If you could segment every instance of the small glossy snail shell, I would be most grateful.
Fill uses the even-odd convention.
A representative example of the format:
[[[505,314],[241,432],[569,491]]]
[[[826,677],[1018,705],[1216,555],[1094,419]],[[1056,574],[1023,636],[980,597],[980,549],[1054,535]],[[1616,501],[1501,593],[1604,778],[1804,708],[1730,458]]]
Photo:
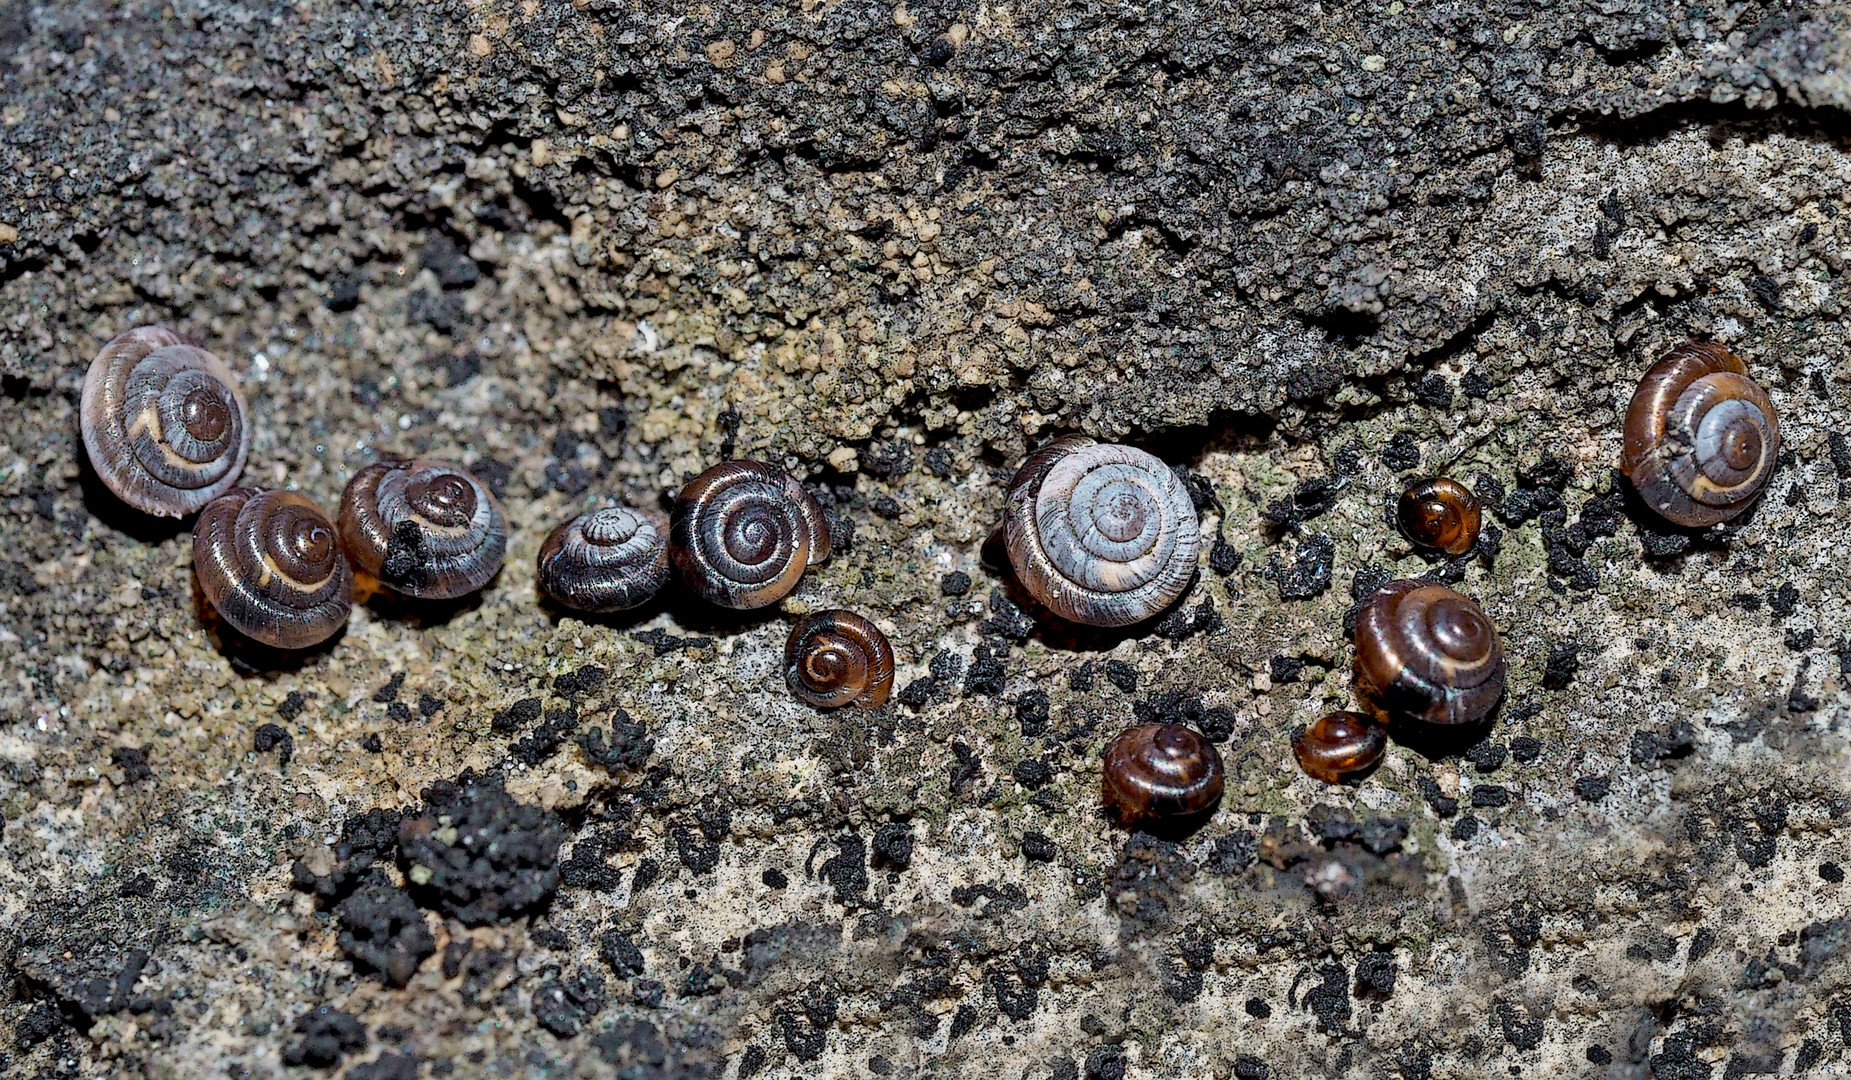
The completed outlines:
[[[1775,468],[1780,445],[1776,410],[1765,392],[1749,377],[1745,363],[1720,345],[1705,342],[1687,342],[1676,347],[1646,373],[1635,392],[1625,416],[1622,468],[1644,501],[1670,522],[1689,527],[1705,527],[1732,519],[1749,508],[1764,490]]]
[[[345,624],[353,601],[353,573],[340,548],[334,524],[308,499],[295,492],[235,488],[206,505],[194,525],[193,565],[203,593],[224,620],[242,634],[278,649],[302,649],[319,643],[336,633]]]
[[[1324,715],[1298,735],[1293,745],[1296,762],[1307,775],[1327,783],[1335,784],[1367,772],[1381,760],[1387,744],[1386,729],[1370,717],[1358,713],[1341,711]]]
[[[708,602],[727,608],[752,609],[775,603],[794,589],[807,566],[824,562],[830,553],[830,530],[821,508],[793,477],[776,468],[753,461],[731,461],[709,468],[677,494],[671,513],[669,556],[681,582]]]
[[[354,565],[389,587],[410,596],[428,599],[454,598],[483,587],[503,564],[508,536],[502,512],[492,494],[470,474],[457,466],[429,460],[377,462],[358,471],[344,489],[338,525],[341,539]]]
[[[1468,554],[1477,542],[1481,526],[1481,511],[1476,495],[1464,485],[1452,479],[1440,477],[1419,480],[1409,485],[1399,499],[1396,510],[1397,523],[1402,534],[1414,544],[1456,556]]]
[[[1224,768],[1218,751],[1206,737],[1186,726],[1157,723],[1134,726],[1117,735],[1105,750],[1103,780],[1106,801],[1124,822],[1193,816],[1217,807],[1224,787]]]
[[[563,606],[589,612],[609,612],[634,608],[653,597],[668,580],[667,525],[658,515],[622,507],[608,507],[576,517],[552,530],[539,551],[536,580],[547,595]]]
[[[1129,625],[1155,616],[1181,596],[1195,576],[1200,539],[1199,521],[1188,493],[1173,471],[1156,457],[1130,446],[1098,443],[1086,437],[1066,436],[1030,454],[1012,481],[1005,506],[1004,545],[1013,570],[1025,589],[1056,615],[1075,623],[1109,627]]]
[[[180,517],[196,511],[234,485],[243,469],[249,448],[248,410],[235,377],[223,362],[164,327],[146,326],[124,332],[104,346],[88,369],[82,391],[80,425],[86,452],[100,479],[116,496],[137,509],[157,516]]]
[[[807,615],[793,628],[785,653],[785,671],[788,684],[797,697],[817,707],[834,707],[853,704],[872,709],[884,703],[890,694],[894,673],[894,656],[887,638],[871,621],[846,610],[828,610]]]
[[[1396,580],[1384,585],[1365,601],[1358,612],[1355,630],[1355,678],[1359,698],[1383,721],[1406,718],[1433,724],[1464,724],[1479,721],[1494,707],[1505,687],[1505,659],[1497,631],[1475,602],[1444,586],[1417,580]]]

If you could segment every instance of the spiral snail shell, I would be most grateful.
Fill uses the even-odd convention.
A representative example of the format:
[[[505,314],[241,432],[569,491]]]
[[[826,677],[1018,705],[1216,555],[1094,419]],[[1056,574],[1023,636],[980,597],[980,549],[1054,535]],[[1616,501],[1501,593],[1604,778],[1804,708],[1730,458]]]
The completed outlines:
[[[196,511],[233,486],[242,472],[249,448],[247,406],[230,369],[216,357],[163,327],[145,326],[122,333],[104,346],[87,370],[81,398],[80,429],[87,454],[101,481],[129,506],[156,516],[181,517]]]
[[[1490,713],[1504,690],[1506,664],[1500,638],[1489,620],[1475,602],[1444,586],[1417,580],[1390,581],[1365,600],[1358,613],[1355,630],[1355,680],[1359,698],[1385,723],[1401,717],[1431,724],[1467,724],[1480,720]]]
[[[1324,715],[1298,735],[1293,744],[1295,757],[1301,769],[1308,775],[1323,782],[1335,784],[1367,772],[1379,762],[1387,748],[1386,728],[1369,717],[1355,712],[1340,711]]]
[[[1643,500],[1668,521],[1688,527],[1705,527],[1738,517],[1761,495],[1774,471],[1780,445],[1776,410],[1765,392],[1753,381],[1741,359],[1716,343],[1691,341],[1675,347],[1643,376],[1626,412],[1621,467]]]
[[[1106,627],[1134,624],[1160,613],[1185,592],[1196,573],[1200,534],[1195,508],[1183,484],[1163,461],[1136,448],[1067,435],[1030,454],[1012,480],[1005,507],[1003,542],[1011,565],[1023,588],[1055,614],[1074,623]]]
[[[208,503],[195,523],[192,562],[203,593],[225,622],[246,636],[276,648],[299,649],[318,644],[336,633],[345,623],[353,601],[353,574],[340,548],[334,525],[310,500],[298,493],[239,487]]]
[[[1401,533],[1414,544],[1455,556],[1465,555],[1473,549],[1480,532],[1482,515],[1477,498],[1465,485],[1449,478],[1439,477],[1415,481],[1406,488],[1397,503],[1396,520]]]
[[[1134,726],[1117,735],[1105,749],[1103,777],[1105,800],[1125,822],[1186,817],[1211,811],[1218,805],[1224,788],[1224,768],[1218,751],[1205,736],[1180,724],[1153,723]]]
[[[829,610],[805,615],[792,630],[785,652],[785,671],[788,684],[797,697],[820,708],[854,704],[869,709],[884,704],[890,693],[894,675],[894,656],[886,635],[866,618],[845,610]]]
[[[467,471],[447,463],[421,460],[378,462],[355,473],[343,493],[338,524],[341,539],[355,566],[402,594],[425,599],[455,598],[483,587],[502,565],[507,545],[507,531],[502,513],[491,493]]]
[[[658,515],[623,507],[607,507],[578,516],[554,529],[542,545],[537,559],[537,579],[544,593],[563,606],[588,612],[609,612],[633,608],[652,598],[668,580],[667,525]]]
[[[679,578],[691,590],[712,604],[735,609],[753,609],[773,604],[793,590],[807,567],[827,560],[830,550],[830,530],[821,508],[793,477],[771,466],[752,461],[732,461],[713,466],[683,488],[674,501],[671,513],[669,556]]]

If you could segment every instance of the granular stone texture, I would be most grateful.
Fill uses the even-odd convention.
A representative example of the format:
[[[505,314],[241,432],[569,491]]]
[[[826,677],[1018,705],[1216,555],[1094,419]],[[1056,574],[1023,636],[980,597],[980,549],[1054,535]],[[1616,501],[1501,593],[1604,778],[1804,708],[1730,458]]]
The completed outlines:
[[[1851,479],[1851,335],[1843,292],[1851,215],[1851,11],[1828,3],[1047,4],[552,0],[0,0],[0,1076],[47,1077],[1129,1078],[1846,1075],[1851,1006],[1845,874],[1851,801],[1851,587],[1842,571]],[[298,656],[253,647],[220,624],[190,573],[190,521],[153,521],[116,503],[84,460],[75,420],[84,370],[104,341],[148,322],[172,326],[227,362],[251,405],[247,484],[296,490],[332,511],[348,477],[386,455],[437,457],[467,467],[500,499],[512,534],[506,567],[480,594],[441,604],[366,596],[340,636]],[[673,591],[635,612],[581,619],[540,601],[532,564],[549,528],[608,501],[662,510],[690,477],[736,455],[792,470],[831,516],[832,555],[774,609],[723,614]],[[1176,468],[1201,517],[1205,566],[1184,600],[1151,624],[1102,632],[1049,624],[1013,583],[991,537],[1020,458],[1065,432],[1136,443]],[[1422,575],[1474,597],[1504,636],[1509,692],[1488,725],[1451,739],[1404,731],[1362,784],[1327,788],[1294,768],[1291,732],[1352,700],[1350,635],[1358,602],[1385,581]],[[1780,411],[1781,464],[1753,512],[1707,531],[1658,520],[1617,475],[1621,417],[1642,371],[1693,335],[1740,353]],[[1102,813],[1100,750],[1141,718],[1195,724],[1217,742],[1228,776],[1221,810],[1193,832],[1127,835]],[[795,618],[840,606],[870,617],[895,646],[897,694],[881,709],[818,712],[788,695],[780,657]],[[1388,515],[1407,482],[1434,473],[1471,485],[1489,512],[1476,549],[1455,559],[1412,551]]]

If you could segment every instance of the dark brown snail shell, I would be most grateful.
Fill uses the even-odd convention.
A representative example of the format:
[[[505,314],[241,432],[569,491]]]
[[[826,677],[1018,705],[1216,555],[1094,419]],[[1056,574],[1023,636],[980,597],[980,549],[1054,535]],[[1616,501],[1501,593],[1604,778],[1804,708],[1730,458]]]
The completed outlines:
[[[1396,580],[1381,587],[1360,606],[1355,627],[1355,678],[1359,699],[1384,722],[1405,718],[1432,724],[1468,724],[1485,718],[1503,693],[1506,667],[1501,641],[1492,623],[1472,600],[1444,586],[1417,580]]]
[[[608,507],[576,517],[553,530],[539,550],[536,579],[546,595],[565,607],[591,612],[612,612],[636,607],[653,597],[668,581],[667,524],[659,515],[622,507]]]
[[[308,499],[294,492],[236,488],[207,504],[196,521],[193,540],[193,565],[203,593],[227,624],[254,640],[281,649],[302,649],[324,641],[345,625],[353,600],[353,573],[340,547],[334,524]]]
[[[1645,503],[1672,523],[1689,527],[1705,527],[1732,519],[1748,509],[1763,492],[1775,468],[1780,442],[1776,410],[1765,392],[1750,377],[1742,360],[1715,342],[1686,342],[1673,349],[1647,372],[1635,392],[1625,416],[1622,468]]]
[[[507,531],[502,513],[492,494],[468,472],[454,465],[428,460],[377,462],[358,471],[343,491],[338,527],[341,539],[354,565],[398,592],[424,599],[452,599],[479,589],[498,572],[506,553]]]
[[[821,508],[793,477],[774,467],[753,461],[731,461],[709,468],[677,494],[671,513],[669,555],[679,579],[692,591],[712,604],[733,609],[752,609],[774,604],[793,590],[807,567],[827,560],[830,552],[830,530]]]
[[[114,494],[132,507],[157,516],[180,517],[196,511],[234,486],[244,468],[249,446],[248,410],[234,375],[221,360],[164,327],[144,326],[123,333],[106,344],[87,370],[79,412],[82,440],[97,475]]]
[[[1106,627],[1129,625],[1156,616],[1181,596],[1196,575],[1200,527],[1191,497],[1172,469],[1159,459],[1135,447],[1098,443],[1086,437],[1066,436],[1031,454],[1012,480],[1004,510],[1004,546],[1017,579],[1029,593],[1056,615],[1075,623]]]
[[[788,684],[797,697],[817,707],[835,707],[853,704],[871,709],[885,703],[891,691],[894,673],[894,656],[886,635],[866,618],[846,610],[828,610],[807,615],[793,628],[785,653],[785,671]]]
[[[1386,729],[1370,717],[1354,712],[1340,711],[1323,716],[1299,734],[1293,744],[1294,754],[1301,769],[1308,775],[1323,782],[1335,784],[1367,772],[1381,760],[1387,745]]]
[[[1472,550],[1479,536],[1482,516],[1477,498],[1468,487],[1452,479],[1439,477],[1415,481],[1407,487],[1397,503],[1396,516],[1398,526],[1403,535],[1414,544],[1455,556],[1465,555]]]
[[[1124,822],[1185,817],[1210,811],[1218,805],[1224,786],[1224,768],[1218,751],[1205,736],[1183,725],[1157,723],[1134,726],[1117,735],[1105,750],[1103,776],[1105,800]]]

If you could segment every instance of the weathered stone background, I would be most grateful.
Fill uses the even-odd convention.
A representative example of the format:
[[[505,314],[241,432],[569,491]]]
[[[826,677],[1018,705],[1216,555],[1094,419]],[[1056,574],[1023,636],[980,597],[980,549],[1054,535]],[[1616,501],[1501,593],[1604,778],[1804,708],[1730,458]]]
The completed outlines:
[[[1847,1074],[1848,623],[1845,263],[1851,187],[1851,10],[1755,3],[1048,4],[326,0],[0,3],[0,927],[0,1073],[10,1077],[410,1076],[1663,1077]],[[332,508],[348,475],[383,452],[456,458],[500,485],[517,535],[507,568],[478,601],[440,610],[375,601],[334,645],[289,664],[226,643],[195,596],[188,536],[115,507],[80,460],[73,416],[84,366],[108,337],[140,323],[166,322],[217,350],[245,379],[256,422],[248,481],[296,487]],[[1220,549],[1180,615],[1153,631],[1078,639],[1029,624],[979,557],[1010,466],[1040,438],[1075,430],[1144,444],[1195,475]],[[627,620],[582,623],[536,601],[530,561],[552,523],[611,496],[651,504],[728,451],[771,458],[804,475],[854,537],[779,610],[736,622],[672,601]],[[1402,747],[1359,789],[1326,790],[1290,766],[1291,730],[1347,698],[1351,584],[1439,570],[1456,575],[1505,631],[1513,689],[1478,745]],[[1691,333],[1731,342],[1781,408],[1787,460],[1753,518],[1708,536],[1668,533],[1611,488],[1620,410],[1655,354]],[[539,851],[562,836],[565,884],[533,915],[473,928],[437,904],[384,924],[437,950],[398,988],[371,972],[334,900],[372,866],[388,913],[408,870],[379,836],[465,767],[498,772],[528,818],[483,794],[477,808]],[[1183,714],[1224,740],[1231,790],[1209,826],[1175,842],[1127,835],[1098,811],[1098,749],[1135,715]],[[789,700],[776,669],[791,614],[838,603],[874,616],[900,651],[907,702],[872,714],[820,715]],[[1384,524],[1383,503],[1408,476],[1440,470],[1502,493],[1499,554],[1446,570],[1412,557]]]

